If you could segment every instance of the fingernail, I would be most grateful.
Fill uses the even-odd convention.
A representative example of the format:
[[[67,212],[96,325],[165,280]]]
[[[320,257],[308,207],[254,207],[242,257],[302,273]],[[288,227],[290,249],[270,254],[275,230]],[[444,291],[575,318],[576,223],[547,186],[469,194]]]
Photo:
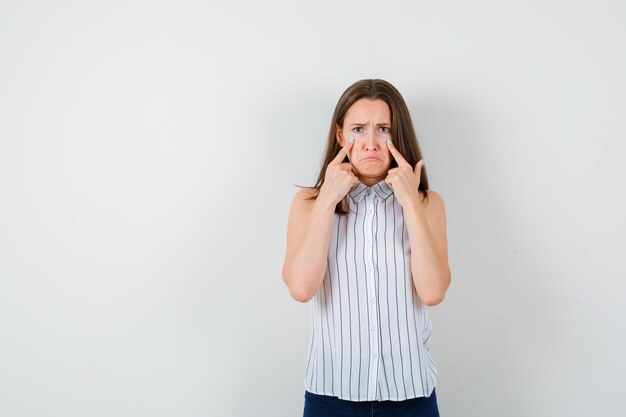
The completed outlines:
[[[392,143],[390,137],[387,138],[387,143],[390,144]]]
[[[355,137],[353,136],[351,136],[350,141],[350,143],[353,143],[355,139]]]

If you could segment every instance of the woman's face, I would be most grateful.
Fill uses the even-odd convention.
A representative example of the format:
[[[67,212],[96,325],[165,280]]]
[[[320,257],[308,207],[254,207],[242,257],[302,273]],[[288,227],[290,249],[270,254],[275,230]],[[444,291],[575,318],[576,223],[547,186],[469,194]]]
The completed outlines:
[[[382,180],[386,177],[392,161],[392,155],[388,149],[386,141],[391,135],[391,122],[389,105],[381,99],[372,100],[364,98],[355,102],[347,111],[342,130],[337,125],[337,140],[342,147],[348,144],[351,136],[356,138],[348,157],[355,171],[355,175],[365,184],[371,186]]]

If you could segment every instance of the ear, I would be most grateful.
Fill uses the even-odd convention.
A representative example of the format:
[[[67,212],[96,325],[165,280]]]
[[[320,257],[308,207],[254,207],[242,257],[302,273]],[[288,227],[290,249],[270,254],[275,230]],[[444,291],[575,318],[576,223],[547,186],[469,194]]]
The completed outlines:
[[[344,146],[343,133],[341,128],[337,123],[336,125],[336,139],[339,144],[343,147]]]

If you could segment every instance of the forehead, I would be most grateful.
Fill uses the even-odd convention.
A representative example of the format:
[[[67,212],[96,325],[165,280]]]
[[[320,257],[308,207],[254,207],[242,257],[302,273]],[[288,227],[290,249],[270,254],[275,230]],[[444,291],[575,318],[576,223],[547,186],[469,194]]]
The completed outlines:
[[[389,107],[385,101],[379,99],[373,100],[364,98],[355,102],[348,110],[345,117],[345,121],[355,121],[362,122],[373,121],[381,123],[390,122],[390,111]]]

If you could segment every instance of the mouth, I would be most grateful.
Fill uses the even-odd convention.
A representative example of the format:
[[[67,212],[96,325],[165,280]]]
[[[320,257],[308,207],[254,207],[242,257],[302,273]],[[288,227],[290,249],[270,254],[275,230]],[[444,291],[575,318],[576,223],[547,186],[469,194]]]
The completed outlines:
[[[379,158],[373,157],[368,157],[361,159],[364,161],[368,161],[379,160]]]

